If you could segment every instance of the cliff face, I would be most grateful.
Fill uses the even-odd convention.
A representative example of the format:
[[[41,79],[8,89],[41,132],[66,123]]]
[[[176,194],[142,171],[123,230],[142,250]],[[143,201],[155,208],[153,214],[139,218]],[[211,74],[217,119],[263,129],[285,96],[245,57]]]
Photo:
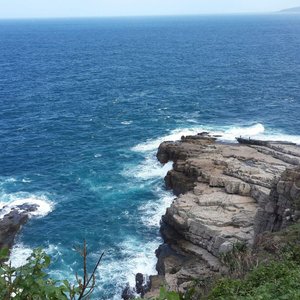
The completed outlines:
[[[217,143],[215,138],[210,136],[206,132],[195,136],[184,137],[178,142],[165,142],[160,145],[157,155],[158,160],[162,163],[173,161],[173,168],[165,178],[166,186],[172,189],[178,197],[163,216],[161,230],[165,243],[157,250],[158,262],[157,267],[160,277],[164,277],[164,283],[174,290],[184,290],[194,278],[206,279],[217,273],[225,273],[226,269],[221,264],[219,260],[222,253],[230,251],[235,243],[241,242],[251,247],[257,234],[267,230],[271,231],[279,230],[300,218],[300,167],[300,148],[296,145],[279,142],[263,142],[247,140],[242,140],[240,144],[225,144]]]
[[[300,219],[300,166],[295,168],[288,169],[284,172],[283,172],[279,180],[274,184],[267,202],[262,205],[259,209],[256,216],[255,229],[255,233],[258,234],[267,231],[279,231],[296,222]]]

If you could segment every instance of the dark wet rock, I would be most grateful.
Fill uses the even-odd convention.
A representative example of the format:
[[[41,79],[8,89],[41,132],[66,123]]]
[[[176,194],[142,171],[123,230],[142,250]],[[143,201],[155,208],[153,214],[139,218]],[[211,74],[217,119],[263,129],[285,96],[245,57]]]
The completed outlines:
[[[237,140],[240,144],[255,145],[266,146],[268,145],[268,141],[257,140],[248,138],[249,139],[243,138],[236,138]]]
[[[148,279],[141,273],[137,273],[136,276],[135,280],[136,282],[136,290],[137,294],[138,294],[142,297],[144,297],[145,293],[147,293],[148,290],[149,292],[150,287],[149,285],[150,283]]]
[[[26,223],[29,217],[29,213],[35,211],[38,207],[35,205],[30,205],[25,204],[14,207],[0,220],[0,249],[5,248],[10,249],[13,245],[14,240],[16,235],[19,231],[22,225]],[[0,212],[0,213],[6,209],[4,206]]]
[[[130,284],[127,284],[123,291],[121,296],[122,298],[122,299],[126,300],[135,299],[135,293],[129,285]]]
[[[135,287],[131,287],[129,286],[131,285],[127,284],[122,293],[122,299],[127,300],[131,299],[135,299],[137,294],[141,297],[143,298],[146,293],[150,290],[150,286],[151,282],[148,278],[148,277],[141,273],[137,273],[135,279],[136,284]]]

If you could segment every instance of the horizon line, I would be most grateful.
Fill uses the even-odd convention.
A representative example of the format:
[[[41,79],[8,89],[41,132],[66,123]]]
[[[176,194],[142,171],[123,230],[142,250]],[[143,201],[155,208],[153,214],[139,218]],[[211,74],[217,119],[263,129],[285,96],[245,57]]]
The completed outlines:
[[[195,16],[193,17],[202,16],[226,16],[249,15],[266,15],[281,14],[286,15],[291,14],[295,15],[295,13],[290,13],[278,11],[267,11],[263,12],[242,12],[212,13],[202,13],[196,14],[192,13],[188,14],[166,14],[132,15],[118,15],[96,16],[49,16],[45,17],[45,16],[40,17],[36,16],[28,17],[0,17],[0,21],[3,20],[49,20],[62,19],[60,20],[67,19],[98,19],[121,18],[136,18],[159,17],[190,17]]]

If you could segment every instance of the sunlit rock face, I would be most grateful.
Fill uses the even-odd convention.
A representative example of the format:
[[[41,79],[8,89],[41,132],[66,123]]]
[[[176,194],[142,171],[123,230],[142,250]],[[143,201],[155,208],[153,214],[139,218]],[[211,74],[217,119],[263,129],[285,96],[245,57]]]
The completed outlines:
[[[160,275],[164,275],[166,283],[172,289],[184,290],[194,278],[209,278],[217,272],[222,273],[226,272],[219,259],[222,254],[231,250],[234,244],[241,243],[251,246],[254,241],[256,234],[266,231],[279,230],[298,218],[300,214],[300,167],[300,148],[295,144],[280,142],[249,140],[239,139],[240,143],[234,144],[218,143],[215,137],[205,133],[192,136],[182,137],[180,142],[165,142],[160,145],[157,155],[158,160],[163,164],[173,160],[173,168],[165,178],[166,186],[174,191],[177,196],[163,217],[161,231],[166,244],[157,251],[158,259],[157,269]]]

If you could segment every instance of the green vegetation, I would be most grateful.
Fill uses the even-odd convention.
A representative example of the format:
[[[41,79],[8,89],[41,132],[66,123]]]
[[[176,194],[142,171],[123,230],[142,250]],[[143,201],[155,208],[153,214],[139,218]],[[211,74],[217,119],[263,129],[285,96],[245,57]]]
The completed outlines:
[[[164,288],[161,288],[160,290],[160,294],[158,300],[180,300],[182,298],[180,294],[173,291],[168,291]]]
[[[205,287],[208,291],[203,292],[203,283],[192,288],[185,294],[169,292],[162,288],[160,296],[154,300],[242,300],[296,300],[300,299],[300,224],[298,223],[280,232],[274,233],[267,233],[261,236],[257,242],[253,250],[249,250],[244,244],[236,244],[231,252],[226,254],[221,257],[222,262],[228,269],[228,276],[224,278],[215,278],[213,283],[208,283]]]
[[[257,300],[261,299],[266,300],[280,299],[285,300],[293,300],[300,299],[300,266],[288,261],[283,262],[272,262],[267,265],[264,265],[257,267],[250,272],[242,279],[233,279],[229,278],[220,280],[212,290],[208,298],[208,299],[225,300]]]
[[[267,300],[286,300],[284,299],[293,300],[300,299],[300,224],[295,224],[280,232],[276,233],[267,233],[261,236],[257,243],[255,248],[251,251],[241,245],[236,246],[231,253],[226,254],[223,258],[223,262],[229,267],[230,277],[221,279],[216,282],[207,298],[211,300],[260,300],[258,299]]]
[[[103,253],[100,257],[90,276],[87,272],[87,254],[86,243],[84,243],[84,247],[82,249],[78,248],[76,249],[82,257],[83,261],[83,278],[79,277],[76,273],[76,283],[72,284],[67,280],[60,281],[50,278],[47,272],[47,270],[50,264],[50,257],[47,255],[40,249],[36,249],[27,260],[26,264],[20,267],[12,267],[10,263],[6,263],[8,256],[8,250],[3,248],[0,252],[0,300],[9,300],[13,299],[20,300],[75,300],[88,299],[94,290],[96,281],[95,272],[100,263]]]
[[[228,269],[228,278],[215,278],[213,284],[207,282],[195,281],[195,286],[191,287],[185,294],[167,290],[161,287],[159,296],[153,300],[237,300],[300,300],[300,224],[296,224],[279,233],[268,233],[262,236],[253,251],[241,244],[236,244],[232,251],[221,258]],[[83,260],[83,275],[81,279],[76,273],[76,283],[72,284],[68,280],[58,281],[50,278],[47,272],[51,259],[40,249],[35,250],[29,258],[24,266],[16,268],[4,262],[7,258],[8,250],[0,250],[0,299],[7,300],[15,299],[20,300],[61,300],[72,300],[89,299],[95,287],[95,272],[101,260],[101,256],[90,276],[87,272],[87,253],[86,246],[84,242],[84,248],[76,248]]]

